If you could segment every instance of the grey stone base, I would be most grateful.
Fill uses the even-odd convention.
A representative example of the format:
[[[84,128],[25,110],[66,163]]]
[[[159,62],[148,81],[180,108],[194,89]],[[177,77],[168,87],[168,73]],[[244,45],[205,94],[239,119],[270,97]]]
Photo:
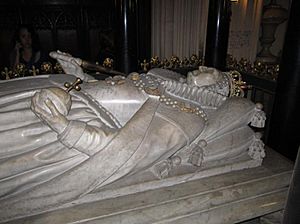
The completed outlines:
[[[267,156],[262,166],[193,180],[187,181],[170,186],[162,186],[155,189],[131,193],[126,195],[119,195],[117,190],[109,197],[100,199],[96,196],[102,192],[100,191],[88,196],[89,200],[83,198],[72,204],[63,207],[56,210],[26,218],[19,220],[15,220],[10,223],[41,223],[45,224],[72,223],[99,223],[104,224],[108,223],[113,224],[120,223],[124,224],[145,223],[187,223],[191,224],[195,223],[214,224],[238,223],[278,211],[282,210],[284,207],[291,175],[292,175],[293,165],[287,160],[271,150],[267,150]]]

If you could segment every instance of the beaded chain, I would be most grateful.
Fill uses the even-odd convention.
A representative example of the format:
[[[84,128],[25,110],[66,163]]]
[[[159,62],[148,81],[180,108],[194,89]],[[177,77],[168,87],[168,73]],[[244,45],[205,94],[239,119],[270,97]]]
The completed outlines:
[[[170,106],[174,108],[177,108],[181,111],[188,113],[192,113],[202,117],[206,122],[207,120],[207,116],[203,110],[198,107],[187,107],[183,102],[179,102],[176,100],[171,99],[173,98],[167,97],[165,95],[161,95],[158,100],[168,106]]]
[[[160,90],[160,88],[162,85],[164,80],[158,77],[148,76],[150,75],[144,74],[132,73],[131,75],[130,73],[130,78],[135,86],[136,87],[140,90],[146,91],[145,92],[150,95],[158,96],[160,102],[166,104],[164,105],[169,106],[173,108],[176,108],[183,112],[190,113],[197,115],[201,117],[206,121],[207,121],[207,116],[203,110],[199,107],[192,107],[188,106],[183,102],[176,100],[171,97],[163,95]]]

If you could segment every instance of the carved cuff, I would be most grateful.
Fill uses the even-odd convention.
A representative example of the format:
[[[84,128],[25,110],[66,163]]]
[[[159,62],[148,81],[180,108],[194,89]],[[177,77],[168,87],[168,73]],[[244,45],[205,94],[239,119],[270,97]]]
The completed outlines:
[[[58,135],[58,140],[67,147],[70,148],[71,148],[76,144],[83,134],[85,130],[86,126],[86,123],[78,121],[70,121],[68,125],[62,133]]]

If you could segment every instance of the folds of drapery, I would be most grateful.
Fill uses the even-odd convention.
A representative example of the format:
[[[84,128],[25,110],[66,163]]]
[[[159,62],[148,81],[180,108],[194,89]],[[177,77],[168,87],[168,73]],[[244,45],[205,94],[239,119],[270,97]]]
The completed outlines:
[[[202,58],[205,48],[206,33],[207,25],[209,0],[152,0],[152,35],[151,39],[152,51],[152,56],[158,56],[162,59],[167,58],[169,59],[173,54],[181,58],[188,57],[195,53]],[[253,62],[256,58],[259,41],[259,34],[261,17],[263,6],[263,1],[257,0],[241,0],[237,3],[232,4],[232,13],[230,27],[229,43],[228,48],[228,53],[238,59],[245,58]]]
[[[155,55],[161,58],[169,58],[173,55],[180,57],[178,58],[188,57],[195,53],[201,57],[204,50],[206,35],[206,31],[208,11],[208,0],[153,0],[152,3],[152,43],[152,55]]]

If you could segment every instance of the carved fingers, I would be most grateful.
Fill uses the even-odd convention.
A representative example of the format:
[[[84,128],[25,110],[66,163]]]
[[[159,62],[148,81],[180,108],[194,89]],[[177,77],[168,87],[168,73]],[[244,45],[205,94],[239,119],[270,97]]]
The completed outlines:
[[[49,54],[51,57],[60,61],[72,63],[77,63],[75,64],[81,66],[82,62],[83,61],[79,58],[77,58],[71,57],[73,56],[68,53],[62,52],[58,50],[56,52],[54,51]]]
[[[37,91],[37,93],[35,93],[31,100],[31,110],[39,117],[43,114],[47,114],[47,113],[43,108],[42,110],[41,104],[40,106],[38,102],[40,101],[40,95]]]
[[[40,92],[38,92],[32,97],[31,104],[31,109],[36,115],[38,117],[47,125],[53,130],[59,134],[63,132],[66,127],[68,126],[69,122],[64,115],[61,114],[56,107],[52,101],[48,98],[44,101],[40,99]]]
[[[54,51],[49,53],[50,56],[55,59],[59,62],[63,69],[66,74],[70,74],[81,77],[82,76],[84,76],[84,73],[81,67],[82,61],[80,58],[75,58],[73,57],[69,54],[64,52],[58,51]]]
[[[50,99],[46,99],[45,103],[48,108],[50,109],[51,113],[51,114],[53,117],[57,117],[62,116],[53,103]]]

